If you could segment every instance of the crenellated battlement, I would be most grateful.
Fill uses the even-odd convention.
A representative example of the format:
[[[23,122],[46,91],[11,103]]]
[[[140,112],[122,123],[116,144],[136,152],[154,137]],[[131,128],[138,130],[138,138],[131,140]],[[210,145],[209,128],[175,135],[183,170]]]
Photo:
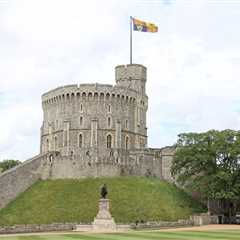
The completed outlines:
[[[114,86],[105,84],[82,84],[78,85],[69,85],[60,87],[50,91],[42,95],[42,102],[43,106],[51,104],[56,104],[60,102],[69,101],[114,101],[123,102],[127,104],[134,104],[138,96],[137,92],[131,89],[127,89],[123,87]]]
[[[119,65],[115,67],[115,79],[117,82],[123,80],[144,80],[146,81],[147,74],[147,70],[145,66],[138,64],[130,64],[126,65]]]
[[[145,87],[147,76],[147,69],[143,65],[137,64],[130,64],[128,65],[120,65],[115,68],[115,78],[117,85],[117,86],[121,86],[126,88],[135,90],[136,91],[140,94],[142,95],[146,95],[145,91]]]

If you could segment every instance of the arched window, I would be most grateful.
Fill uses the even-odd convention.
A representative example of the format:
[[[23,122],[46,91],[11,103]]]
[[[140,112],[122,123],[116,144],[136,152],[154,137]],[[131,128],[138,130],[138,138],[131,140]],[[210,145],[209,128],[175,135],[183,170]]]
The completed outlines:
[[[81,134],[79,134],[79,140],[78,138],[79,147],[82,148],[83,146],[83,135]]]
[[[112,137],[109,133],[109,135],[107,135],[107,148],[112,148]]]
[[[125,147],[127,151],[129,148],[129,138],[130,137],[126,136],[125,141]]]
[[[81,127],[83,124],[83,118],[84,117],[80,116],[80,123],[79,121]]]
[[[106,95],[106,100],[109,100],[110,98],[110,94],[108,92]]]
[[[111,119],[112,118],[108,117],[107,122],[108,127],[112,126],[111,125]]]

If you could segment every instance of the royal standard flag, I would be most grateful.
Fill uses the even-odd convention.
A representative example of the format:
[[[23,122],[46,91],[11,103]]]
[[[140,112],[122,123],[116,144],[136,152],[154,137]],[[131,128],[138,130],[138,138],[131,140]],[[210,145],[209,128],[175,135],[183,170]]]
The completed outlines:
[[[132,18],[133,22],[133,27],[134,31],[147,32],[158,32],[158,28],[155,24],[142,21],[135,18]]]

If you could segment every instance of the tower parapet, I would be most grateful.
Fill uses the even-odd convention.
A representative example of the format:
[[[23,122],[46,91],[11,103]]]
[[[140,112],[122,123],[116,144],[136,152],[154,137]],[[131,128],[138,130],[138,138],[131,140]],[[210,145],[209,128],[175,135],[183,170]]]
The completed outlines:
[[[145,87],[147,76],[147,70],[145,66],[138,64],[130,64],[126,65],[122,65],[116,66],[115,71],[115,78],[117,85],[136,90],[137,92],[143,94],[141,95],[145,95]]]

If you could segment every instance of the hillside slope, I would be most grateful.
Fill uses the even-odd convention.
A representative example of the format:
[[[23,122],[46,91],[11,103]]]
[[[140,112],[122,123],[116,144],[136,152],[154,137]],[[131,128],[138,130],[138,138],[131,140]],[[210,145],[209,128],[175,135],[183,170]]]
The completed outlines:
[[[78,222],[87,223],[92,222],[97,213],[100,186],[104,183],[108,184],[109,196],[111,202],[111,212],[117,222],[125,223],[134,222],[137,220],[163,220],[170,221],[188,217],[195,212],[204,211],[201,205],[193,200],[185,193],[181,190],[170,184],[160,180],[154,179],[135,177],[118,177],[114,178],[91,178],[79,180],[54,180],[40,181],[35,184],[6,207],[0,211],[0,225],[27,224],[34,224],[60,222]]]

